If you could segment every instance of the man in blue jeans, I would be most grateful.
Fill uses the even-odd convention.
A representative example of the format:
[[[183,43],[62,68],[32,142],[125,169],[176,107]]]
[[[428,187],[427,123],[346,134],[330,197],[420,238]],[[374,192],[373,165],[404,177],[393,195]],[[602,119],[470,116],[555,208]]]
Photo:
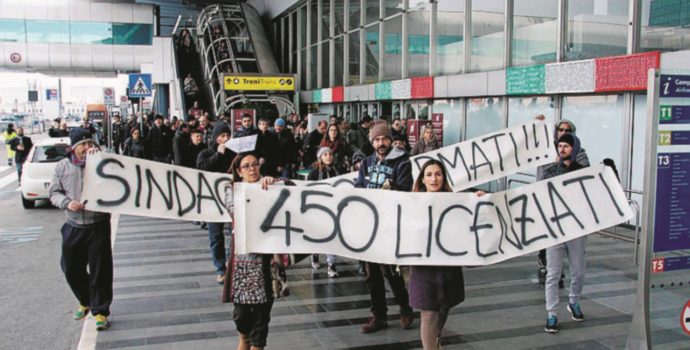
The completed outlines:
[[[227,173],[236,154],[225,147],[225,143],[231,138],[230,130],[226,124],[222,122],[217,122],[213,128],[213,137],[214,143],[204,150],[199,153],[197,160],[197,169],[212,172]],[[224,232],[225,223],[213,223],[209,222],[208,227],[210,246],[212,261],[216,270],[216,280],[219,284],[223,284],[226,267],[226,254]]]

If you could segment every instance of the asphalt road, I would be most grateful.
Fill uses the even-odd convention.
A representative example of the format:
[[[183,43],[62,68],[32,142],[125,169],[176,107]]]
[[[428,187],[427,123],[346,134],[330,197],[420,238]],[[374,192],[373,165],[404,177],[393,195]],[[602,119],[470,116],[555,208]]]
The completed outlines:
[[[0,292],[0,349],[76,349],[80,338],[83,321],[75,321],[70,317],[78,304],[68,287],[60,268],[61,243],[60,228],[65,220],[62,211],[51,206],[46,202],[41,202],[35,209],[27,210],[22,207],[17,182],[13,181],[0,189]],[[0,183],[14,174],[16,170],[7,167],[6,153],[3,142],[0,152]],[[41,137],[31,136],[36,139]]]

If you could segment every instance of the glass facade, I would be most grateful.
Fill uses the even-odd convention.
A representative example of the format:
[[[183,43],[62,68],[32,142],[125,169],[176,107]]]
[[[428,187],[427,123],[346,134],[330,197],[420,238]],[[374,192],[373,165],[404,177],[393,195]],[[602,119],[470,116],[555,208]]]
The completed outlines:
[[[349,34],[349,55],[348,53],[349,58],[348,62],[349,72],[349,76],[346,85],[356,85],[360,84],[360,38],[361,31],[354,31]]]
[[[378,82],[379,64],[380,42],[379,44],[380,25],[377,23],[366,28],[365,37],[365,50],[366,68],[365,83],[373,83]]]
[[[378,22],[380,18],[380,1],[378,0],[366,0],[366,13],[365,11],[366,19],[366,24],[369,24]]]
[[[642,0],[641,5],[641,37],[639,47],[641,51],[648,51],[661,50],[661,51],[690,49],[690,2],[686,1],[668,0]]]
[[[499,69],[503,67],[504,58],[505,16],[505,0],[472,0],[472,31],[470,65],[468,71],[481,71]]]
[[[606,56],[626,55],[629,1],[603,1],[581,0],[569,0],[567,4],[568,22],[568,32],[564,56],[565,60],[580,60]]]
[[[33,20],[0,19],[0,42],[74,44],[133,45],[151,45],[153,36],[153,26],[149,24],[123,23],[89,22],[65,21]]]
[[[464,18],[465,8],[464,1],[446,0],[440,0],[437,5],[436,44],[436,71],[438,75],[449,75],[461,73],[463,68],[464,46]]]
[[[419,76],[429,76],[429,67],[430,29],[430,16],[429,5],[423,3],[413,8],[407,13],[408,41],[408,50],[407,54],[408,66],[408,76],[412,77]]]
[[[550,63],[556,61],[556,52],[558,29],[557,21],[558,13],[558,2],[550,0],[514,0],[513,5],[513,17],[511,57],[512,64],[516,66]]]
[[[383,21],[384,35],[384,41],[383,45],[384,49],[384,62],[386,62],[383,68],[384,72],[383,76],[385,81],[386,80],[400,79],[402,75],[402,59],[403,55],[402,48],[402,14]]]

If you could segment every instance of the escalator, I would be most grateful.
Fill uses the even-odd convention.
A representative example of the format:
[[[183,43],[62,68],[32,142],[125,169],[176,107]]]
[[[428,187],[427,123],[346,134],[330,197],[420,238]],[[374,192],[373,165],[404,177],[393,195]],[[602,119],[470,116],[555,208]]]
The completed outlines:
[[[225,91],[223,85],[223,75],[240,73],[279,74],[279,69],[258,13],[250,4],[239,2],[232,4],[221,4],[208,6],[199,13],[196,28],[196,44],[198,51],[199,64],[194,66],[200,68],[203,77],[201,81],[206,88],[210,110],[216,117],[233,108],[252,107],[263,110],[272,109],[276,115],[294,112],[295,108],[286,93]]]
[[[204,82],[205,79],[201,57],[197,48],[195,28],[182,28],[175,36],[176,47],[175,50],[178,74],[183,86],[186,86],[183,92],[184,110],[186,116],[187,110],[194,109],[194,102],[197,102],[200,110],[206,111],[212,114],[213,106],[210,89]],[[191,76],[193,89],[189,89],[187,82],[188,76]],[[188,40],[185,35],[189,35]]]

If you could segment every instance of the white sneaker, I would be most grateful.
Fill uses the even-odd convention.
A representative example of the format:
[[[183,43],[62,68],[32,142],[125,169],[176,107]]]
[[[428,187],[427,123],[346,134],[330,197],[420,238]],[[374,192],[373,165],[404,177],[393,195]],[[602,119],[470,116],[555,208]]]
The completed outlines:
[[[340,276],[336,270],[334,265],[329,265],[328,268],[328,276],[331,278],[335,278]]]

